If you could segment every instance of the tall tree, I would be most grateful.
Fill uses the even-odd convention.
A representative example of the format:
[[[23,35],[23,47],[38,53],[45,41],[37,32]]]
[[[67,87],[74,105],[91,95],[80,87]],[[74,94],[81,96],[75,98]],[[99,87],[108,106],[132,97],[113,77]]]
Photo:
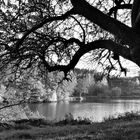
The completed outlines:
[[[14,0],[16,1],[0,2],[0,47],[0,70],[10,69],[10,72],[16,73],[16,76],[20,75],[25,70],[30,72],[34,70],[37,72],[43,71],[44,73],[57,70],[64,72],[66,77],[70,70],[74,68],[82,56],[87,53],[92,51],[92,56],[94,60],[102,62],[101,58],[105,59],[111,65],[107,66],[109,73],[111,69],[115,69],[114,60],[117,62],[120,67],[121,71],[126,72],[126,70],[121,63],[120,56],[133,62],[140,66],[140,4],[140,0],[107,0],[109,1],[101,0],[88,1],[84,0]],[[132,26],[130,26],[130,17],[132,22]]]

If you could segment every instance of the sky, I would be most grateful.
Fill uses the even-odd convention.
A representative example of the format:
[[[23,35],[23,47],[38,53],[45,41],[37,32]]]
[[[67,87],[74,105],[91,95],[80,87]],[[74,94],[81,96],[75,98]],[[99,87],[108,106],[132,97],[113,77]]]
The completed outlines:
[[[121,75],[121,77],[132,77],[139,76],[140,68],[134,63],[128,60],[121,59],[123,60],[121,61],[123,66],[125,67],[123,68],[127,68],[128,72],[127,70],[127,75],[125,76],[123,72]],[[85,68],[90,70],[94,69],[98,71],[101,71],[101,69],[96,63],[90,62],[90,59],[89,61],[87,56],[83,56],[80,60],[76,66],[76,67],[81,69],[85,69]]]
[[[125,68],[129,68],[127,69],[129,70],[127,76],[130,77],[138,76],[139,74],[140,68],[134,63],[130,61],[126,60],[127,61],[123,64],[127,67]]]

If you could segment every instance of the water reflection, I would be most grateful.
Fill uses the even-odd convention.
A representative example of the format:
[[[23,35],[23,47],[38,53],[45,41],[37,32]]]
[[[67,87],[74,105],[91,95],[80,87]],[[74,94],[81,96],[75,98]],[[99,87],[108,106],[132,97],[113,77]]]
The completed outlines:
[[[80,117],[85,118],[85,117],[88,118],[92,119],[94,121],[101,121],[105,118],[110,117],[108,116],[119,115],[117,114],[133,111],[140,111],[140,100],[109,100],[109,101],[91,102],[90,103],[86,102],[83,103],[79,102],[59,102],[49,103],[33,104],[29,104],[30,109],[34,112],[37,111],[42,115],[46,117],[49,120],[60,120],[64,118],[66,113],[67,114],[69,113],[73,114],[74,118]]]

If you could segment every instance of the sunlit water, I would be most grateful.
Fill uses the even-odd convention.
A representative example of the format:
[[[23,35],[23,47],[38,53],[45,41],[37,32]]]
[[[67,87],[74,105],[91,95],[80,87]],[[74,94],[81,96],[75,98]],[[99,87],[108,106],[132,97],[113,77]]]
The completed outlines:
[[[88,102],[57,102],[49,103],[33,104],[29,104],[29,108],[34,112],[38,111],[40,114],[46,117],[46,119],[51,120],[62,120],[65,116],[66,114],[71,113],[74,117],[75,118],[80,117],[84,118],[88,118],[92,120],[93,121],[99,122],[104,120],[104,118],[108,118],[110,116],[116,116],[119,114],[126,113],[124,112],[129,112],[134,111],[132,112],[140,111],[140,100],[106,100],[106,101]]]

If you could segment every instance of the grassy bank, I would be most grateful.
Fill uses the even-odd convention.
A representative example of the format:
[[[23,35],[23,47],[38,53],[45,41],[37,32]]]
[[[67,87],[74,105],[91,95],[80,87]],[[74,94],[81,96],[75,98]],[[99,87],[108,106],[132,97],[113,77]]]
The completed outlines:
[[[139,140],[140,138],[140,116],[136,113],[126,113],[125,115],[121,115],[117,117],[119,118],[114,118],[110,117],[110,118],[101,123],[93,123],[86,119],[84,120],[79,119],[75,120],[71,117],[59,122],[49,122],[41,119],[23,120],[15,121],[7,123],[1,123],[0,126],[0,139],[5,140],[16,140],[18,139],[22,140],[26,139],[39,140],[44,140],[49,139],[49,140],[53,139],[58,140]]]

